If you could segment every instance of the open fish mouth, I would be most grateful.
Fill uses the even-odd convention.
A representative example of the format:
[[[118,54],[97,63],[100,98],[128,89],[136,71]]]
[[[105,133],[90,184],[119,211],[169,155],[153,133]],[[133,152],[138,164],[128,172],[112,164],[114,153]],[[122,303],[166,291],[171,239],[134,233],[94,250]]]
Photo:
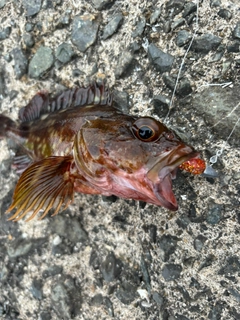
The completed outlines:
[[[148,172],[147,177],[152,183],[154,195],[159,204],[170,210],[175,211],[179,208],[174,194],[172,190],[172,180],[176,178],[177,171],[179,166],[186,161],[199,157],[199,153],[194,151],[189,153],[173,159],[170,163],[167,161],[166,165],[162,164],[162,161],[161,161],[154,165],[154,167]],[[169,156],[167,160],[170,160]]]

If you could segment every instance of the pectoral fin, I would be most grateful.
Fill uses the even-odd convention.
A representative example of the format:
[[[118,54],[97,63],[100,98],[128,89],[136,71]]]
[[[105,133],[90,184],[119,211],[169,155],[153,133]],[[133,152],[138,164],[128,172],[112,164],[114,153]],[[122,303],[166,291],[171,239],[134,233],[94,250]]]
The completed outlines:
[[[12,204],[7,211],[8,213],[16,207],[17,211],[9,220],[17,221],[24,217],[27,213],[31,212],[31,216],[25,221],[28,221],[35,217],[40,210],[44,210],[44,212],[40,219],[47,215],[48,211],[52,208],[56,208],[53,216],[57,214],[62,206],[65,205],[64,209],[69,205],[72,200],[74,192],[73,190],[74,184],[74,177],[70,175],[70,170],[73,159],[70,157],[49,157],[47,158],[33,163],[24,171],[20,177],[14,192]]]

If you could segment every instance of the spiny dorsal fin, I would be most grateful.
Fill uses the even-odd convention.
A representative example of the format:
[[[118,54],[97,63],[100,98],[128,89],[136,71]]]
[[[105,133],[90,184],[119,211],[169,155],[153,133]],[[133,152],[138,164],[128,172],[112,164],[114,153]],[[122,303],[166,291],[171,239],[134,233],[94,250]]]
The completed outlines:
[[[50,102],[50,110],[48,111],[55,112],[53,111],[63,110],[67,108],[70,108],[94,104],[95,105],[107,105],[111,106],[113,101],[112,95],[109,90],[104,83],[99,85],[95,82],[87,87],[76,87],[72,89],[67,90],[63,92],[54,98]]]
[[[106,105],[111,106],[113,101],[112,95],[109,90],[104,83],[98,84],[95,82],[86,87],[77,87],[63,91],[62,93],[58,95],[53,98],[49,98],[47,91],[42,91],[36,94],[28,104],[28,105],[20,109],[19,115],[19,119],[23,122],[32,121],[36,119],[40,118],[41,115],[62,110],[69,108],[84,106],[93,104],[96,105]]]
[[[69,205],[72,200],[74,192],[73,190],[74,186],[74,179],[70,174],[70,168],[73,160],[72,157],[49,157],[34,163],[25,170],[20,177],[14,192],[13,201],[7,212],[9,212],[15,208],[18,210],[16,212],[9,220],[17,221],[23,218],[27,213],[31,212],[31,216],[25,221],[28,221],[35,217],[42,208],[44,212],[41,218],[47,215],[48,211],[52,208],[56,208],[53,216],[57,214],[63,205],[65,205],[64,209]]]
[[[45,91],[40,91],[33,97],[27,105],[19,110],[19,120],[21,120],[23,122],[32,121],[39,118],[42,113],[43,115],[44,110],[46,110],[49,104],[49,96],[47,92]]]

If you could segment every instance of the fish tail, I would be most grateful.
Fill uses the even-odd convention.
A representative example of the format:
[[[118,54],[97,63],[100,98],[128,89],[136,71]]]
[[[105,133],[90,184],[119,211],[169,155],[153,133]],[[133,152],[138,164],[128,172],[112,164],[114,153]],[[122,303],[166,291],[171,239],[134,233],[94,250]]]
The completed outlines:
[[[0,114],[0,139],[11,136],[11,133],[15,132],[17,128],[17,126],[15,122],[8,117],[2,114]]]

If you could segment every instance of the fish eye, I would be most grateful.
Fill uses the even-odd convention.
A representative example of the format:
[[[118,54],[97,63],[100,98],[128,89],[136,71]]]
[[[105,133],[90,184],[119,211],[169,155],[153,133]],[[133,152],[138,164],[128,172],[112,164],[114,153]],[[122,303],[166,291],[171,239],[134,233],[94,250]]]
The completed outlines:
[[[138,129],[138,133],[139,137],[143,140],[147,140],[151,138],[152,138],[152,137],[154,134],[154,132],[152,128],[148,126],[143,126]]]
[[[159,139],[160,136],[163,131],[166,131],[166,127],[162,124],[154,119],[149,117],[142,117],[144,118],[137,119],[134,123],[132,127],[132,130],[136,138],[137,138],[142,141],[149,142],[153,142]]]

